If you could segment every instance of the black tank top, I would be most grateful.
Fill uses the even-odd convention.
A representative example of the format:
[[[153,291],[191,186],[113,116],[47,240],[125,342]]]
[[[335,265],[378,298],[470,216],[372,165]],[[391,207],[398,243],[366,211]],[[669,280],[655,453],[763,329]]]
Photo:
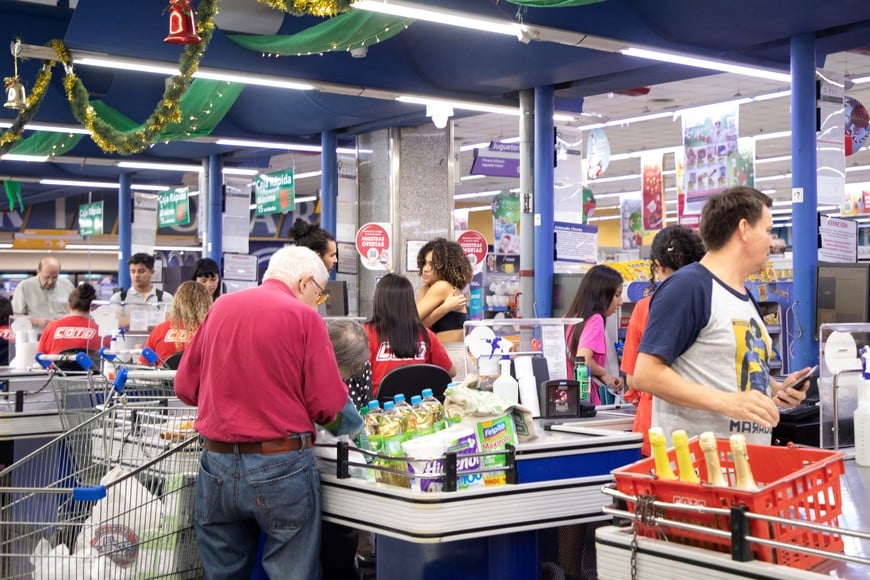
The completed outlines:
[[[452,330],[462,329],[465,321],[467,320],[467,313],[453,311],[446,314],[431,326],[430,330],[435,333]]]

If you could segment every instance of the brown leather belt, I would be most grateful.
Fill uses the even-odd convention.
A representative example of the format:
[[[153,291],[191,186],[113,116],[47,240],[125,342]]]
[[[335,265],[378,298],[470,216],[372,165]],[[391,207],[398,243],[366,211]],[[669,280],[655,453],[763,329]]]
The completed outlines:
[[[263,454],[277,454],[309,448],[313,446],[313,436],[311,432],[290,434],[288,437],[258,442],[230,443],[204,439],[203,446],[206,450],[218,453]]]

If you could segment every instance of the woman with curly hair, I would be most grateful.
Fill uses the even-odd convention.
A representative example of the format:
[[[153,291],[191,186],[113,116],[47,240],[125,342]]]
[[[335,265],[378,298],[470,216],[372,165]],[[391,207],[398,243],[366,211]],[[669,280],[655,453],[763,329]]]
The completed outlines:
[[[463,293],[463,289],[468,286],[472,278],[472,267],[467,257],[458,243],[442,238],[437,238],[424,245],[418,253],[417,262],[421,274],[422,286],[417,297],[417,310],[423,324],[433,332],[450,356],[458,375],[463,377],[466,366],[464,336],[463,326],[468,314],[466,297]]]
[[[330,274],[338,261],[336,240],[333,235],[326,230],[320,227],[319,224],[309,224],[297,217],[290,232],[290,236],[295,242],[297,246],[307,247],[313,251],[319,256]]]
[[[186,281],[179,286],[175,295],[168,319],[154,327],[146,341],[145,346],[155,351],[161,360],[165,362],[171,356],[179,352],[183,352],[192,339],[195,332],[204,320],[213,301],[211,294],[205,286],[194,281]]]

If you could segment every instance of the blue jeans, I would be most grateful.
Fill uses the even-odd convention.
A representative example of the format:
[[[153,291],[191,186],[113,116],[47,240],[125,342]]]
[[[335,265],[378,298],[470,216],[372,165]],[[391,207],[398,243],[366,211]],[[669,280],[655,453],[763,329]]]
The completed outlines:
[[[321,528],[320,480],[311,449],[277,454],[240,454],[203,451],[196,486],[193,517],[197,543],[207,579],[230,578],[249,578],[255,562],[260,529],[266,536],[261,563],[270,578],[309,580],[320,578],[319,551]]]

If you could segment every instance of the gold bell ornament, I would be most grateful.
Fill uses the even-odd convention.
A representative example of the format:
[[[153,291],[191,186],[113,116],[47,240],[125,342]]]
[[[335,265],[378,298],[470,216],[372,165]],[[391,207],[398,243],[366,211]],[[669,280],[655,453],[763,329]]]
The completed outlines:
[[[203,39],[196,33],[196,25],[194,19],[194,12],[190,5],[189,0],[170,0],[170,7],[169,34],[163,41],[167,43],[187,45],[200,43]]]
[[[21,45],[19,40],[14,40],[11,45],[11,51],[14,58],[14,76],[4,78],[4,86],[6,91],[7,97],[4,107],[18,110],[26,108],[27,104],[25,89],[19,78],[17,65],[21,49]]]

